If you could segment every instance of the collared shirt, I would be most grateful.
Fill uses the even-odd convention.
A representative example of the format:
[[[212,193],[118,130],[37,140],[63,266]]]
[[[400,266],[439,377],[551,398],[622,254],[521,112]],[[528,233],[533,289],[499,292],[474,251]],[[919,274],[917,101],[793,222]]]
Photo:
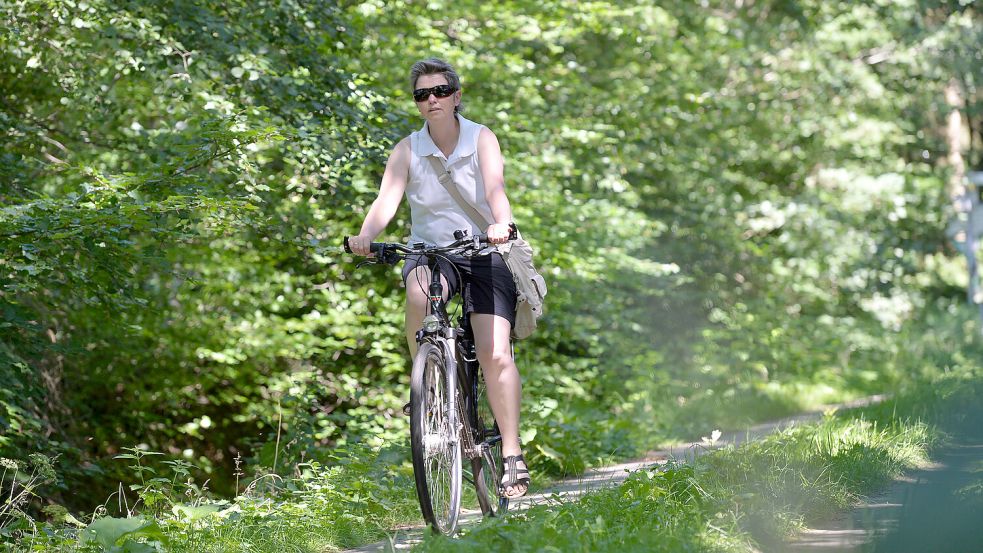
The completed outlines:
[[[488,221],[495,221],[485,196],[485,189],[480,169],[477,151],[478,138],[483,125],[475,123],[458,114],[457,118],[460,123],[460,133],[457,146],[449,157],[445,156],[436,145],[429,133],[428,123],[424,123],[423,129],[410,134],[412,153],[406,195],[411,211],[411,232],[409,244],[422,243],[439,246],[447,245],[454,241],[453,231],[467,229],[473,234],[484,233],[487,229],[476,225],[439,181],[435,169],[424,156],[435,156],[441,164],[445,165],[464,198],[476,208]]]

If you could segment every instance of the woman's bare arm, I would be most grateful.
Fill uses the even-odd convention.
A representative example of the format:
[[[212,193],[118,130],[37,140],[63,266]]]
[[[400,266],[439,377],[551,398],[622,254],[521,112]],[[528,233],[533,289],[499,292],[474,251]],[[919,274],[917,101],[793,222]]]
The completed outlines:
[[[505,192],[504,175],[504,160],[497,138],[489,128],[481,128],[478,140],[478,153],[482,177],[485,190],[485,198],[492,212],[495,221],[486,231],[491,242],[498,243],[506,241],[509,233],[508,224],[512,222],[512,215],[510,203]]]
[[[364,220],[358,236],[353,237],[354,243],[349,243],[354,254],[368,255],[369,245],[386,227],[395,215],[406,189],[409,171],[411,151],[409,142],[409,138],[405,138],[394,148],[388,159],[381,183],[379,193],[369,210]]]

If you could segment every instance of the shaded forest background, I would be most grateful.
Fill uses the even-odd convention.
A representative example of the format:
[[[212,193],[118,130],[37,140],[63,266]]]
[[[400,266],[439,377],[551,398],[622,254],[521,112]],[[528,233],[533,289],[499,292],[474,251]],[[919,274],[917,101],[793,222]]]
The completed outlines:
[[[981,165],[983,76],[980,15],[969,2],[707,1],[661,7],[648,2],[298,1],[2,1],[0,14],[0,457],[22,460],[37,452],[56,456],[57,476],[45,500],[87,510],[132,476],[113,457],[135,447],[192,463],[218,494],[233,494],[239,473],[289,472],[304,459],[330,463],[336,452],[405,442],[408,374],[397,269],[360,270],[339,248],[342,236],[355,233],[377,189],[386,156],[396,141],[420,126],[406,78],[412,61],[435,54],[450,61],[463,77],[466,116],[495,130],[507,159],[506,182],[517,220],[536,247],[550,286],[548,313],[535,337],[516,346],[525,381],[523,440],[537,471],[573,474],[606,457],[631,455],[664,440],[902,386],[906,381],[959,365],[961,353],[925,358],[925,340],[951,341],[965,333],[965,265],[945,236],[961,172]],[[399,241],[409,233],[404,209],[385,237]],[[959,141],[946,132],[953,113],[960,116]]]

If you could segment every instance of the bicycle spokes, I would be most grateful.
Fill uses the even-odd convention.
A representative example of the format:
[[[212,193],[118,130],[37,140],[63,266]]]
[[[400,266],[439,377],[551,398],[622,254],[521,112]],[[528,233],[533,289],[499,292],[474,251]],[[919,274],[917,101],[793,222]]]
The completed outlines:
[[[427,342],[422,344],[415,360],[411,382],[411,441],[418,496],[424,517],[437,532],[451,533],[455,530],[460,507],[461,469],[461,457],[448,407],[449,400],[447,370],[442,350],[438,344]]]

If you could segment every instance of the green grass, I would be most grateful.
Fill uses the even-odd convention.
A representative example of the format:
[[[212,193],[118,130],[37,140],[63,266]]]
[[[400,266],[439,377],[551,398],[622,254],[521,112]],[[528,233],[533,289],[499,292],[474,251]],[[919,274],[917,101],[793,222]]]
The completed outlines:
[[[655,546],[661,551],[753,551],[756,543],[778,540],[804,522],[845,506],[905,470],[925,462],[934,437],[929,426],[916,422],[885,425],[859,417],[829,417],[818,423],[792,428],[738,448],[722,449],[699,457],[694,463],[638,472],[618,487],[590,493],[577,502],[543,505],[501,519],[486,521],[459,538],[429,537],[418,549],[429,552],[468,551],[481,547],[490,550],[529,551],[651,551]]]
[[[971,362],[952,366],[941,377],[914,381],[888,400],[870,407],[828,414],[820,422],[792,427],[755,442],[710,452],[687,465],[671,464],[665,468],[635,472],[619,487],[589,493],[577,502],[556,501],[500,519],[485,521],[455,540],[431,535],[417,549],[428,552],[465,551],[476,549],[523,551],[703,551],[718,552],[772,550],[803,525],[826,518],[880,489],[906,471],[927,463],[931,451],[950,435],[978,434],[983,426],[983,372]]]
[[[479,525],[456,540],[429,538],[421,548],[426,551],[460,550],[477,546],[516,551],[649,551],[655,543],[663,551],[748,551],[780,540],[800,526],[846,506],[903,471],[925,461],[928,450],[948,432],[959,433],[983,427],[983,412],[977,406],[983,393],[983,372],[976,365],[978,342],[967,334],[962,345],[941,337],[960,335],[941,324],[914,334],[891,357],[890,373],[911,373],[893,399],[876,406],[827,417],[819,423],[790,429],[739,448],[722,450],[701,457],[692,465],[671,465],[668,470],[639,472],[618,488],[594,492],[575,504],[560,501]],[[342,455],[298,466],[281,480],[269,475],[231,500],[216,502],[211,494],[186,482],[187,469],[172,461],[175,474],[146,474],[145,486],[108,499],[107,506],[74,525],[65,513],[49,508],[47,523],[25,517],[0,529],[7,551],[99,551],[80,529],[96,517],[126,517],[121,502],[132,514],[141,513],[148,525],[137,533],[120,537],[117,545],[158,542],[169,552],[222,551],[327,552],[385,539],[389,530],[421,522],[406,446],[381,451],[357,446]],[[698,436],[728,419],[732,427],[799,409],[805,397],[810,403],[829,400],[822,386],[792,380],[706,392],[685,404],[657,403],[645,389],[604,413],[582,400],[539,405],[537,438],[528,443],[535,470],[533,491],[546,487],[554,475],[577,473],[588,466],[633,455],[673,438]],[[919,375],[923,365],[927,374],[943,372],[937,379]],[[133,470],[143,478],[145,469]]]
[[[983,389],[983,377],[960,373],[918,386],[879,406],[827,416],[818,423],[793,427],[748,444],[707,453],[691,464],[670,464],[667,468],[639,471],[618,487],[589,493],[579,501],[565,503],[558,497],[550,504],[484,522],[455,539],[429,536],[419,548],[424,551],[468,551],[477,547],[514,551],[648,551],[746,551],[777,542],[803,524],[845,507],[910,468],[925,462],[932,446],[939,440],[943,430],[971,420],[967,406],[974,405]],[[264,481],[236,499],[210,510],[160,509],[151,532],[135,541],[157,541],[173,552],[242,551],[331,551],[385,538],[386,530],[419,519],[411,475],[402,459],[406,451],[390,450],[379,452],[364,450],[329,468],[309,463],[293,478],[277,483],[275,494]],[[79,531],[49,528],[20,544],[38,551],[102,551],[81,539]]]
[[[419,512],[411,470],[403,461],[409,455],[405,448],[378,450],[354,447],[344,457],[336,458],[332,467],[310,462],[299,466],[289,479],[270,475],[243,484],[246,489],[233,500],[215,502],[198,488],[167,484],[167,480],[151,481],[142,489],[124,493],[131,511],[139,512],[151,529],[113,538],[120,530],[110,525],[125,525],[126,514],[100,509],[94,517],[111,523],[91,533],[69,524],[46,524],[31,533],[28,528],[18,546],[37,551],[104,551],[94,544],[101,539],[132,548],[125,551],[144,551],[138,542],[158,542],[167,552],[192,553],[237,551],[246,552],[317,552],[334,551],[385,538],[388,528],[417,522]],[[114,497],[108,508],[115,509],[118,504]]]
[[[396,447],[380,450],[354,446],[345,456],[335,459],[332,466],[310,463],[299,466],[291,478],[282,478],[270,475],[242,484],[246,489],[233,500],[215,502],[199,489],[151,479],[143,490],[123,493],[134,517],[116,511],[117,498],[84,520],[102,520],[102,525],[88,526],[95,531],[88,534],[83,523],[66,524],[66,510],[48,512],[57,523],[42,523],[32,529],[26,518],[19,519],[20,525],[7,525],[11,535],[2,538],[22,536],[17,543],[0,544],[0,551],[115,551],[96,545],[101,540],[130,548],[128,552],[145,552],[140,547],[157,541],[165,551],[176,553],[235,552],[332,552],[386,539],[392,528],[422,524],[407,447]],[[465,486],[462,502],[465,508],[478,509],[477,498],[471,486]],[[124,527],[140,527],[127,535]]]

